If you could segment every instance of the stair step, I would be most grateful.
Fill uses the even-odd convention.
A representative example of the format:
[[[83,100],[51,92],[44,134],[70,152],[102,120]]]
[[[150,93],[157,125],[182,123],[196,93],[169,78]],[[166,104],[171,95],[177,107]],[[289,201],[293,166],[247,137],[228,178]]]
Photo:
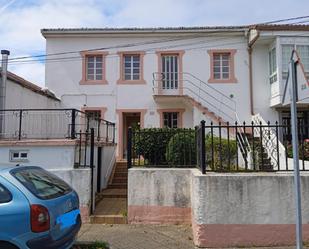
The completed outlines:
[[[101,193],[104,199],[105,198],[127,198],[127,189],[107,189],[105,190]]]
[[[128,173],[126,172],[115,172],[114,177],[114,178],[121,177],[127,177],[128,175]]]
[[[107,188],[112,189],[127,189],[127,183],[113,183],[107,186],[109,187]]]
[[[128,171],[128,169],[126,168],[117,168],[116,167],[115,172],[123,173],[121,172],[127,173]]]
[[[128,180],[127,177],[115,177],[112,181],[113,185],[115,183],[127,183]]]
[[[90,222],[93,224],[127,224],[127,218],[125,216],[121,215],[92,215],[94,216],[90,216]]]

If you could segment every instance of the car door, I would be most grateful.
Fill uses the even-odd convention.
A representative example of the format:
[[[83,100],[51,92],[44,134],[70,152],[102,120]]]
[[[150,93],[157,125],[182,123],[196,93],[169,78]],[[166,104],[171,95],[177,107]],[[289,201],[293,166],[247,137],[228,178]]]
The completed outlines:
[[[26,236],[30,231],[30,210],[29,203],[26,197],[12,184],[2,177],[0,175],[0,241],[9,241],[18,244],[17,240],[21,237]]]

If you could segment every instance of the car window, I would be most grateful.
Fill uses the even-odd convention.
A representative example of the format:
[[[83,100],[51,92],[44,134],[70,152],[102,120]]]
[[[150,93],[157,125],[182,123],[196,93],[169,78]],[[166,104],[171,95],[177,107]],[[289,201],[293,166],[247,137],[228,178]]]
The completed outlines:
[[[8,189],[6,189],[1,183],[0,185],[0,204],[5,203],[7,203],[11,201],[12,200],[12,196]]]
[[[11,174],[20,182],[32,193],[39,198],[44,200],[56,198],[60,196],[64,195],[72,191],[69,185],[59,178],[52,174],[44,170],[37,168],[23,168],[21,169],[15,169],[11,171]]]

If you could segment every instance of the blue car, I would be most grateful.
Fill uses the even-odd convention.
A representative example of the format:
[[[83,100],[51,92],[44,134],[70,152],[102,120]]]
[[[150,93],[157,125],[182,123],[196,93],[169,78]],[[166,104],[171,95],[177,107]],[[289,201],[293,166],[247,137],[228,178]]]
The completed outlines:
[[[62,180],[56,176],[39,167],[25,166],[6,166],[0,165],[0,249],[64,249],[71,248],[74,242],[81,225],[81,220],[79,208],[79,199],[77,193],[67,184]]]

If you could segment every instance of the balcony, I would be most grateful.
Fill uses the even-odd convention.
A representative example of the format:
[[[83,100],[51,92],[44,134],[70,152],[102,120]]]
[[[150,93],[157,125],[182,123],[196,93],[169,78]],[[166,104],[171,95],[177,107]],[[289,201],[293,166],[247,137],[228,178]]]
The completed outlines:
[[[236,115],[236,102],[230,97],[226,95],[214,87],[191,74],[186,72],[171,75],[155,72],[153,75],[153,96],[156,102],[164,103],[173,101],[174,103],[180,101],[188,103],[197,108],[204,114],[210,115],[217,120],[223,120],[227,122],[234,122],[237,120]]]

